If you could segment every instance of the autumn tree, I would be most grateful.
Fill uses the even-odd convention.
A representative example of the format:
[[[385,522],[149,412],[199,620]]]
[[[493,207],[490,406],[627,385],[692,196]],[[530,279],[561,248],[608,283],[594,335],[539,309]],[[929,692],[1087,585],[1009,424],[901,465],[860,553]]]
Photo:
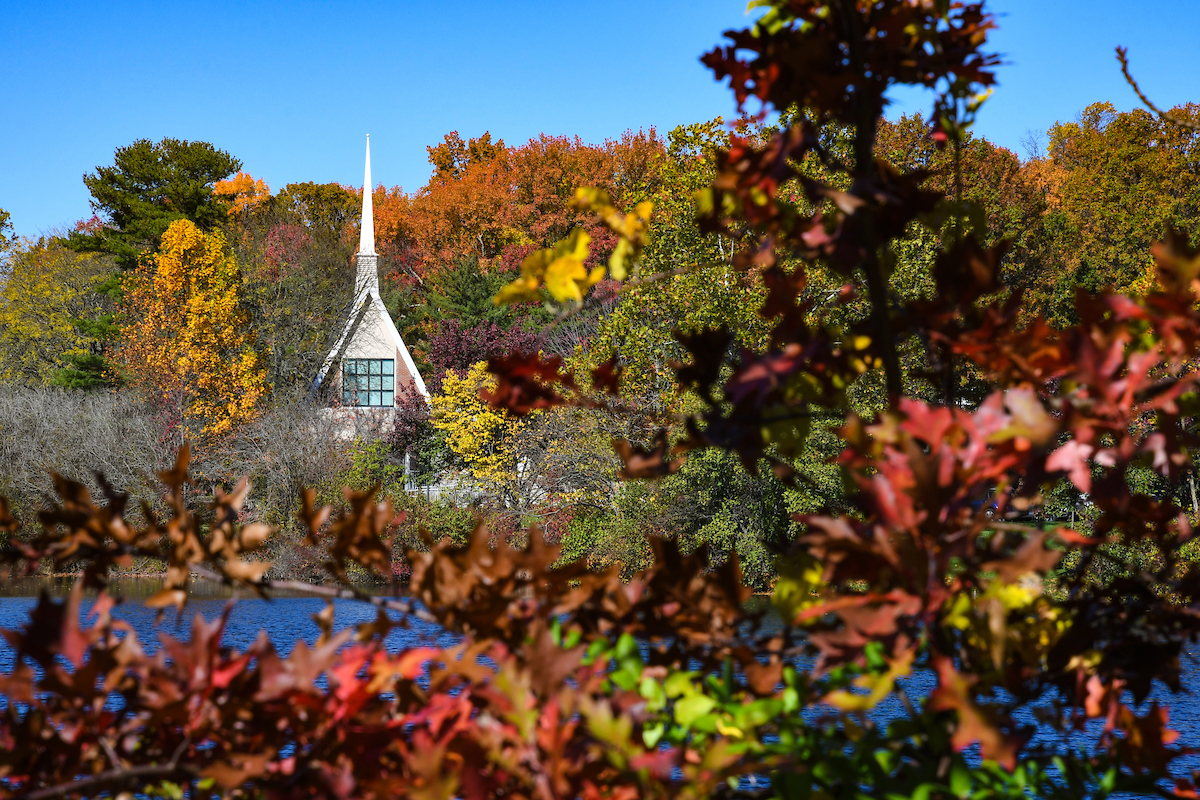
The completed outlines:
[[[1196,130],[1174,124],[1142,109],[1120,113],[1108,102],[1089,105],[1075,121],[1059,123],[1050,129],[1047,152],[1034,158],[1022,170],[1044,198],[1045,211],[1037,231],[1036,249],[1025,261],[1020,277],[1030,308],[1062,325],[1076,318],[1074,287],[1080,286],[1095,294],[1107,286],[1140,295],[1153,285],[1154,265],[1148,249],[1168,224],[1190,232],[1200,223],[1200,193],[1196,179],[1200,172]],[[1200,119],[1200,107],[1188,104],[1170,113],[1193,124]]]
[[[429,366],[427,385],[435,392],[440,389],[443,377],[451,370],[463,374],[478,362],[513,352],[531,352],[538,349],[539,337],[538,332],[515,326],[506,329],[494,322],[485,320],[469,326],[458,318],[451,317],[441,321],[435,334],[423,343],[425,359]]]
[[[0,286],[0,380],[30,387],[48,386],[72,377],[71,368],[97,356],[103,333],[86,324],[91,319],[104,319],[111,310],[111,299],[96,290],[112,271],[112,259],[93,254],[79,253],[65,247],[58,238],[19,241],[8,258]]]
[[[584,225],[591,235],[605,235],[602,228],[569,205],[576,185],[601,186],[621,200],[649,191],[654,179],[654,163],[663,146],[653,131],[623,134],[622,138],[591,146],[576,138],[543,135],[518,147],[494,141],[487,135],[465,142],[455,133],[447,135],[444,142],[428,150],[436,174],[411,200],[408,234],[424,261],[423,272],[436,271],[470,255],[478,259],[486,270],[502,265],[505,251],[520,251],[551,244],[576,225]]]
[[[357,222],[361,203],[352,190],[335,183],[318,184],[311,182],[287,184],[274,199],[275,209],[290,221],[315,234],[319,233],[335,237],[343,235]]]
[[[14,240],[13,235],[13,227],[11,221],[11,214],[0,207],[0,253],[12,245]]]
[[[241,162],[208,143],[165,138],[156,144],[144,138],[116,150],[112,166],[97,166],[95,172],[84,175],[84,182],[92,196],[91,206],[106,224],[96,228],[72,232],[68,239],[75,248],[111,253],[123,269],[134,270],[141,255],[157,249],[162,236],[174,221],[187,219],[206,232],[223,222],[228,213],[226,203],[212,191],[215,184],[241,168]]]
[[[120,360],[132,381],[178,409],[181,428],[187,435],[226,433],[236,424],[250,418],[265,390],[263,371],[241,304],[242,274],[221,232],[206,234],[188,220],[178,220],[167,229],[160,253],[134,273],[126,296],[124,338]]]
[[[516,518],[518,522],[550,516],[579,504],[607,506],[610,501],[616,465],[608,445],[613,434],[586,411],[565,409],[519,418],[501,409],[492,409],[479,399],[480,393],[496,388],[494,378],[488,373],[486,362],[480,361],[461,372],[449,369],[441,379],[441,392],[432,396],[432,425],[445,434],[447,445],[470,480],[483,491],[492,507]]]
[[[246,215],[268,203],[271,199],[270,190],[264,180],[254,178],[247,173],[239,171],[232,179],[215,181],[212,190],[213,195],[224,199],[229,205],[228,212],[230,216]]]
[[[484,485],[497,485],[517,471],[516,457],[511,446],[518,422],[503,411],[489,409],[478,397],[479,391],[492,384],[484,362],[473,363],[462,375],[452,369],[442,377],[440,393],[431,399],[433,425],[446,433],[449,447],[467,469],[473,479]]]
[[[490,132],[486,132],[480,137],[464,142],[456,130],[446,134],[442,143],[427,148],[429,163],[435,168],[431,181],[444,182],[460,178],[470,166],[482,167],[494,160],[505,148],[504,140],[500,139],[493,143]]]
[[[289,184],[276,196],[260,203],[252,213],[229,218],[228,241],[241,272],[240,302],[270,389],[287,397],[295,387],[308,388],[340,330],[346,306],[352,300],[354,285],[352,222],[357,219],[355,195],[337,184]]]

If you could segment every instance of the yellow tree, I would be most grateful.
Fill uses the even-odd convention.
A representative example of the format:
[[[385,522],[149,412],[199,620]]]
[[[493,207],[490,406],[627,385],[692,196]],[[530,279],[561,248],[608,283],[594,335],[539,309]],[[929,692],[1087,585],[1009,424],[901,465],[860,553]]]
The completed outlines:
[[[121,360],[130,377],[165,400],[176,402],[184,429],[199,427],[204,434],[220,434],[252,416],[256,404],[265,392],[265,378],[257,353],[252,349],[245,311],[238,305],[242,281],[238,266],[221,233],[205,234],[187,219],[172,223],[163,237],[160,253],[140,266],[127,293],[125,339]]]
[[[463,463],[474,479],[485,487],[493,488],[503,483],[516,468],[516,455],[511,448],[518,421],[502,410],[495,410],[478,398],[480,390],[493,388],[495,379],[487,370],[486,362],[477,362],[461,377],[453,370],[447,371],[442,383],[442,392],[431,399],[432,409],[432,424],[445,433],[448,447]]]
[[[480,401],[480,391],[495,389],[495,376],[488,372],[486,362],[476,362],[461,377],[452,369],[443,378],[441,393],[432,397],[433,425],[444,432],[448,447],[460,460],[474,482],[506,511],[521,516],[549,516],[569,507],[584,504],[595,507],[607,507],[611,502],[617,466],[610,447],[614,434],[612,419],[602,414],[580,409],[556,409],[535,412],[519,418]]]
[[[94,290],[112,269],[111,260],[91,254],[81,254],[64,247],[55,239],[17,241],[10,256],[0,269],[0,380],[30,386],[49,385],[63,367],[65,358],[87,354],[93,341],[77,324],[79,319],[93,315],[103,306],[104,298]]]

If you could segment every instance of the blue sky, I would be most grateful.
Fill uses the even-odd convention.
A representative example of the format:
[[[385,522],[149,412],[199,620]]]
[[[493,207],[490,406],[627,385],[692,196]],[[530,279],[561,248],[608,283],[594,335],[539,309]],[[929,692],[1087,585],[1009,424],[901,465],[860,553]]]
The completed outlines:
[[[361,183],[364,134],[371,133],[375,181],[415,191],[430,175],[425,148],[453,129],[467,138],[485,132],[517,144],[544,132],[601,141],[627,129],[654,126],[662,133],[676,125],[732,113],[732,98],[696,60],[728,28],[747,23],[739,0],[662,0],[656,3],[505,0],[448,3],[380,2],[23,2],[0,0],[0,206],[11,212],[18,234],[37,235],[91,214],[81,175],[112,160],[114,149],[140,138],[172,137],[209,141],[243,160],[245,169],[277,190],[291,181]],[[999,71],[1000,87],[981,115],[977,132],[1023,155],[1022,140],[1102,99],[1128,110],[1136,100],[1124,85],[1112,55],[1117,44],[1129,46],[1135,71],[1149,95],[1164,105],[1200,99],[1200,92],[1188,94],[1200,75],[1190,38],[1200,26],[1200,4],[1191,0],[1142,0],[1136,6],[1114,0],[999,0],[989,5],[1001,22],[992,44],[1008,62]],[[928,96],[905,92],[890,112],[928,111]]]

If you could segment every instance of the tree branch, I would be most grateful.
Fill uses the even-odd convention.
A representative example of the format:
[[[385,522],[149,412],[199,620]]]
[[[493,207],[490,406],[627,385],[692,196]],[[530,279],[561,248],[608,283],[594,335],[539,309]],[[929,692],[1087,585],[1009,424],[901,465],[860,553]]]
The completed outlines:
[[[181,779],[194,780],[201,777],[201,773],[191,765],[172,763],[160,765],[148,765],[107,771],[84,778],[15,796],[12,800],[49,800],[77,795],[93,795],[97,790],[119,788],[135,788],[144,781],[152,780]]]
[[[1178,118],[1160,109],[1148,99],[1130,73],[1126,48],[1118,46],[1116,50],[1116,56],[1121,66],[1122,72],[1127,82],[1144,105],[1162,119],[1167,122],[1176,126],[1200,132],[1200,124]]]

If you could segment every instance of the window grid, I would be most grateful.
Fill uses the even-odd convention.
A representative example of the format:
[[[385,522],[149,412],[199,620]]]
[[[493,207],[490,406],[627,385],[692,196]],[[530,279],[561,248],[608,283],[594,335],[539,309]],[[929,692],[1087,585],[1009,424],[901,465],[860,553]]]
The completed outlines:
[[[342,373],[343,404],[347,406],[372,407],[392,407],[394,403],[394,359],[347,359],[343,362]]]

